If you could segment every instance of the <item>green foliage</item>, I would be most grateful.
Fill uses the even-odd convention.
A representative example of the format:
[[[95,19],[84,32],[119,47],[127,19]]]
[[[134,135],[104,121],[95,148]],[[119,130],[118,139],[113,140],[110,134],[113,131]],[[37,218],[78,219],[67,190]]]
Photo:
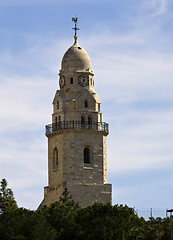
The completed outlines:
[[[0,217],[0,239],[3,240],[54,240],[55,238],[55,230],[48,225],[46,219],[44,215],[40,213],[21,208],[19,208],[13,211],[7,211],[3,213]]]
[[[79,208],[79,204],[75,202],[74,201],[72,198],[72,197],[69,193],[67,188],[65,188],[62,194],[62,197],[60,197],[60,202],[61,202],[67,206],[71,207],[71,208],[75,209]]]
[[[14,199],[13,193],[11,189],[9,188],[7,188],[8,183],[7,182],[5,179],[2,179],[0,183],[0,214],[7,210],[13,210],[17,208],[17,204],[15,200]]]
[[[59,240],[63,239],[64,240],[71,239],[75,239],[76,229],[76,225],[75,221],[76,215],[76,210],[75,210],[70,206],[65,205],[65,204],[60,201],[52,204],[48,207],[43,208],[41,211],[43,211],[48,223],[56,232],[56,237],[55,239]]]
[[[137,221],[138,218],[134,212],[133,209],[129,208],[126,206],[119,206],[117,205],[113,206],[109,203],[105,204],[100,203],[96,203],[91,206],[78,210],[77,218],[76,220],[78,227],[78,232],[76,240],[77,239],[84,239],[89,240],[96,239],[105,240],[114,239],[118,240],[127,239],[126,237],[131,229],[134,225],[135,221]]]
[[[88,207],[82,208],[78,210],[76,219],[78,231],[77,230],[77,235],[76,239],[81,240],[79,239],[84,239],[88,240],[97,239],[103,240],[101,239],[110,239],[113,234],[113,226],[114,224],[111,218],[112,212],[111,205],[109,204],[104,205],[100,203],[96,203],[93,205]]]
[[[74,202],[69,194],[67,189],[65,189],[61,198],[60,201],[53,203],[49,207],[45,206],[44,208],[34,211],[21,208],[17,208],[17,205],[14,199],[13,193],[11,189],[7,188],[7,182],[4,178],[1,182],[0,193],[0,208],[1,212],[0,217],[0,239],[3,240],[76,240],[135,240],[166,240],[170,239],[170,228],[171,222],[170,218],[160,219],[162,218],[151,218],[147,221],[143,218],[139,218],[135,213],[133,209],[127,206],[119,205],[112,206],[111,204],[96,203],[91,206],[81,208]]]

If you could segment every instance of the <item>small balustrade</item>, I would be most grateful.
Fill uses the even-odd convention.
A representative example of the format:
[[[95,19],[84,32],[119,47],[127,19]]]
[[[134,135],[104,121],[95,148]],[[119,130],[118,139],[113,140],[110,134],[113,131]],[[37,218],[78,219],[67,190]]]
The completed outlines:
[[[109,131],[109,127],[108,123],[102,122],[86,122],[82,123],[79,121],[62,121],[60,122],[54,123],[47,125],[46,126],[46,134],[52,133],[61,130],[67,130],[74,129],[84,130],[101,131],[106,132],[108,135]]]

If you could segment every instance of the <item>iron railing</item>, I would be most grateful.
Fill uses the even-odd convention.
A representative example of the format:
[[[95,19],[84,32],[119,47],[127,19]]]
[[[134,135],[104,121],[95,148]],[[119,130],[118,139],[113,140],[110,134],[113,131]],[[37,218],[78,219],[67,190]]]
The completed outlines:
[[[61,130],[75,129],[84,130],[102,131],[107,133],[107,135],[109,131],[109,127],[108,123],[102,122],[92,122],[94,123],[88,122],[82,123],[79,121],[62,121],[60,122],[59,122],[51,124],[45,126],[46,134],[54,132]]]

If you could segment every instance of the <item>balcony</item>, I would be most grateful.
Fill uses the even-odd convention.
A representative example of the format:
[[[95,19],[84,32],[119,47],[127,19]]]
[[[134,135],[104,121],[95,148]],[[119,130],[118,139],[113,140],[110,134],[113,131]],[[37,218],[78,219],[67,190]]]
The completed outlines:
[[[109,127],[108,123],[102,122],[92,122],[94,123],[88,122],[82,123],[79,121],[62,121],[60,122],[59,122],[51,124],[45,126],[46,130],[45,134],[53,133],[62,130],[72,130],[70,129],[77,130],[84,130],[97,131],[101,131],[106,133],[107,135],[109,132]]]

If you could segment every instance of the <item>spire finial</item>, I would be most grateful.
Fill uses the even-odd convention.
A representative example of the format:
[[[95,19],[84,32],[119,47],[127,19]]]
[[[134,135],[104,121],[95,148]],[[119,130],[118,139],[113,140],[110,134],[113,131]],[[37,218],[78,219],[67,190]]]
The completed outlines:
[[[75,24],[75,26],[76,27],[72,28],[75,32],[74,38],[75,40],[75,44],[77,41],[77,32],[79,29],[78,27],[77,29],[77,24],[78,18],[76,16],[72,18],[72,20]]]

